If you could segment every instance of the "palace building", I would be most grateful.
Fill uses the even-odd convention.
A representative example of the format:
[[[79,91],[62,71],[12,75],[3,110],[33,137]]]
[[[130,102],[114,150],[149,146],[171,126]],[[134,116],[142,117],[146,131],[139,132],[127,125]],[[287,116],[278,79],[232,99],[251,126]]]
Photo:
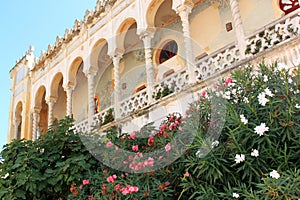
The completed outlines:
[[[11,89],[8,141],[22,138],[36,140],[38,136],[45,133],[50,125],[66,116],[74,117],[76,131],[87,132],[95,125],[108,126],[118,121],[125,130],[150,121],[159,120],[170,112],[182,112],[215,78],[228,76],[232,70],[250,63],[258,63],[263,60],[267,63],[280,62],[291,67],[300,64],[300,17],[299,0],[106,0],[97,2],[93,11],[87,10],[82,20],[75,20],[73,28],[66,30],[64,36],[57,36],[55,44],[51,44],[36,57],[32,46],[10,71]]]

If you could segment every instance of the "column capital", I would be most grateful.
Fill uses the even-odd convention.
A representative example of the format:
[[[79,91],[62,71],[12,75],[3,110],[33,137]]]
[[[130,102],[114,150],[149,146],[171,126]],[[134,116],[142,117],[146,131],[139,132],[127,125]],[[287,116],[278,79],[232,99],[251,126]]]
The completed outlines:
[[[49,106],[49,104],[53,104],[56,103],[57,97],[51,96],[46,98],[45,99],[46,102]]]
[[[64,91],[68,91],[69,90],[73,91],[75,88],[75,87],[74,83],[70,82],[66,83],[68,84],[63,85],[63,87]]]
[[[41,108],[39,107],[35,107],[32,109],[32,113],[39,114],[41,110]]]
[[[87,77],[91,75],[95,76],[97,74],[98,68],[94,66],[91,66],[83,72],[85,75]]]
[[[124,49],[117,48],[107,54],[109,55],[112,59],[121,59],[125,51],[124,50]]]
[[[190,14],[194,6],[194,4],[192,0],[186,0],[183,2],[184,3],[174,9],[176,12],[176,13],[180,15],[184,13]]]
[[[146,38],[151,38],[151,40],[154,36],[156,29],[155,27],[148,27],[148,28],[141,30],[139,30],[139,33],[138,33],[140,37],[140,39],[144,40],[142,39]]]

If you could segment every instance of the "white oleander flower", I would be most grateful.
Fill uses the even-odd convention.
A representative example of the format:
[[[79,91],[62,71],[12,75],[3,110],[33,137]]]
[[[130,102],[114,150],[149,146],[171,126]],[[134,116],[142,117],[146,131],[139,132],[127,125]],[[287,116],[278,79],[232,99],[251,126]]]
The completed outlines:
[[[265,75],[264,75],[263,79],[264,77],[263,81],[266,82],[268,81],[268,77],[269,76]]]
[[[294,106],[298,109],[300,109],[300,105],[298,104],[297,104]]]
[[[268,101],[270,100],[265,97],[266,93],[264,92],[260,93],[258,96],[258,100],[260,105],[265,106],[267,102],[270,102]]]
[[[246,125],[248,122],[249,121],[245,118],[243,114],[241,114],[240,117],[241,122],[242,122]]]
[[[281,176],[280,175],[276,170],[272,170],[274,171],[270,172],[270,177],[277,179]]]
[[[269,131],[269,127],[267,127],[265,123],[261,123],[258,127],[257,125],[254,130],[256,134],[257,133],[260,137],[261,136],[265,133],[263,132]]]
[[[239,198],[240,197],[239,194],[235,193],[233,193],[233,197],[235,198]]]
[[[273,97],[273,95],[271,91],[270,92],[269,88],[266,88],[264,91],[266,95],[271,96],[269,97]]]
[[[251,153],[251,156],[256,157],[260,156],[259,155],[259,151],[255,149],[253,149]]]
[[[211,145],[211,148],[213,148],[219,145],[219,141],[217,140],[215,141],[213,141]]]
[[[237,163],[241,163],[241,162],[245,161],[245,155],[243,154],[238,155],[240,154],[236,154],[235,159],[236,164]]]

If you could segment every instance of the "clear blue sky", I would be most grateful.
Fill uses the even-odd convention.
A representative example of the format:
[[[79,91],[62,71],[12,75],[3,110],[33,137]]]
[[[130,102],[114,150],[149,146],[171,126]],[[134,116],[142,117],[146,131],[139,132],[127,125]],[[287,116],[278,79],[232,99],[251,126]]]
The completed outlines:
[[[63,36],[66,28],[72,28],[74,23],[75,19],[83,20],[86,9],[93,10],[96,5],[96,0],[10,0],[8,1],[2,1],[1,4],[0,21],[1,19],[0,38],[0,78],[1,82],[0,87],[1,98],[0,105],[0,151],[3,145],[7,143],[8,120],[8,116],[10,104],[10,88],[11,86],[9,74],[10,69],[16,64],[16,60],[24,56],[30,45],[33,45],[35,49],[34,55],[39,57],[41,50],[47,50],[48,44],[54,44],[55,42],[56,36]]]

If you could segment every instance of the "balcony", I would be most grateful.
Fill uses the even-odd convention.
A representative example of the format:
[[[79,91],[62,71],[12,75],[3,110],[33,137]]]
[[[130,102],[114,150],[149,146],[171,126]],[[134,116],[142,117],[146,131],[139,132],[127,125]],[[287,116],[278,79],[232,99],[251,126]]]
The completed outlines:
[[[194,71],[196,78],[196,83],[190,84],[190,78],[188,73],[186,67],[170,74],[155,84],[152,89],[152,95],[150,98],[144,89],[129,97],[121,101],[119,105],[120,109],[120,119],[124,120],[136,115],[142,115],[156,106],[163,104],[164,102],[171,101],[174,95],[179,95],[184,92],[195,92],[199,91],[206,86],[205,82],[218,75],[223,75],[240,66],[242,66],[250,62],[254,64],[260,62],[261,59],[265,59],[265,62],[270,63],[276,61],[284,62],[289,65],[294,65],[300,54],[300,16],[299,9],[261,28],[245,38],[247,44],[244,57],[236,43],[232,43],[218,50],[195,61]],[[109,115],[113,115],[112,111],[114,107],[110,107],[94,115],[92,119],[86,119],[80,122],[75,125],[75,131],[85,133],[89,131],[89,127],[98,126],[103,126],[103,123]],[[104,126],[112,125],[115,122],[110,122]],[[284,49],[287,45],[289,49]]]

